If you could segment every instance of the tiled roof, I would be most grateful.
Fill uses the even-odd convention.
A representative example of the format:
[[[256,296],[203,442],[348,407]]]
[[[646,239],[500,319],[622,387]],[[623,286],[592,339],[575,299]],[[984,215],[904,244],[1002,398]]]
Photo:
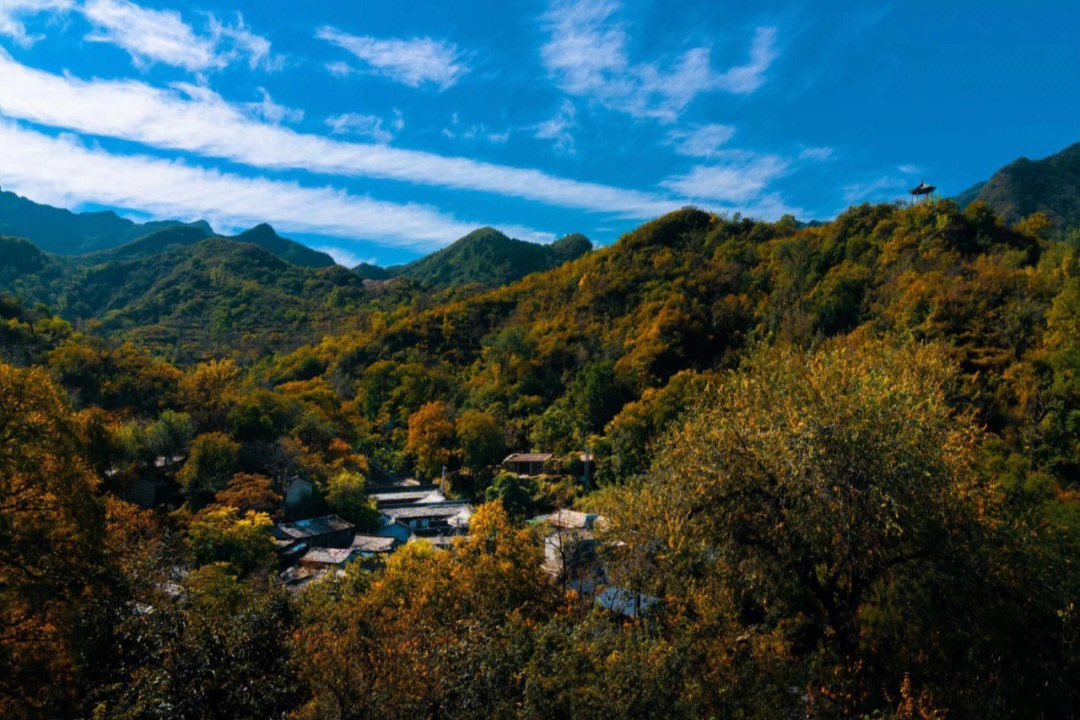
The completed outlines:
[[[550,453],[513,453],[505,458],[503,462],[527,462],[532,463],[537,462],[541,463],[546,462],[554,456]]]
[[[424,504],[414,504],[398,506],[384,507],[379,511],[384,515],[394,520],[421,518],[449,518],[465,511],[472,512],[472,507],[466,502],[451,502]]]
[[[354,537],[351,549],[367,553],[372,553],[389,552],[393,547],[395,543],[395,539],[391,537],[374,536],[364,535],[358,535]]]
[[[300,539],[346,530],[350,530],[355,526],[335,515],[331,515],[286,523],[282,523],[275,526],[274,535],[280,539]]]

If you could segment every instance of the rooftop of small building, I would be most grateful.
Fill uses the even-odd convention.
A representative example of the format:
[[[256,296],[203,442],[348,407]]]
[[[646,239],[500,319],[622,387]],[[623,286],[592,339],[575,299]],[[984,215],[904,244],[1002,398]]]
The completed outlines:
[[[447,501],[443,502],[422,504],[411,504],[396,506],[385,506],[379,510],[382,514],[395,520],[403,519],[422,518],[451,517],[465,511],[471,512],[473,507],[466,501]]]
[[[354,526],[350,523],[335,515],[329,515],[286,523],[281,523],[275,526],[274,535],[280,539],[299,539],[342,531],[352,530]]]
[[[546,462],[552,458],[554,454],[548,453],[512,453],[503,460],[504,463],[511,462],[527,462],[531,463],[538,462]]]

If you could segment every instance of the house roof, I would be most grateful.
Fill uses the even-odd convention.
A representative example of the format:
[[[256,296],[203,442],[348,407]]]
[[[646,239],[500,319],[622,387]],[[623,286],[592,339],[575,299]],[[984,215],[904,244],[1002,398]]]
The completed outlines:
[[[358,535],[354,537],[351,549],[360,551],[364,553],[377,553],[390,552],[393,548],[395,544],[395,538],[390,537],[363,535]]]
[[[554,456],[550,453],[514,453],[507,456],[503,461],[504,463],[511,462],[527,462],[531,463],[538,462],[543,463],[549,460]]]
[[[352,530],[355,526],[335,515],[325,516],[307,519],[289,523],[282,523],[275,526],[272,534],[279,539],[301,539],[335,532]]]
[[[404,488],[400,490],[375,492],[369,495],[379,505],[414,503],[433,503],[446,501],[445,496],[437,489],[433,487],[429,489],[422,489]]]
[[[566,528],[581,528],[585,529],[592,528],[598,517],[598,515],[579,512],[567,509],[561,509],[549,515],[547,519],[550,524],[557,527]]]
[[[360,550],[353,548],[312,548],[299,558],[300,564],[335,565],[342,565],[353,559],[360,554]]]
[[[615,586],[609,586],[595,598],[595,604],[618,614],[633,618],[638,617],[638,613],[645,614],[655,605],[660,602],[659,598]]]
[[[423,504],[412,504],[396,506],[386,506],[380,509],[381,513],[392,520],[404,520],[422,518],[449,518],[467,511],[470,515],[473,509],[469,503],[458,501]]]

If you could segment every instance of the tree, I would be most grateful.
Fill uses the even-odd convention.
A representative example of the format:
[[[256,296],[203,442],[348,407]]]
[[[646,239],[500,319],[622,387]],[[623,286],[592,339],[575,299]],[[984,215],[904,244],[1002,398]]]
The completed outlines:
[[[274,560],[274,545],[270,533],[273,523],[266,514],[250,511],[241,516],[240,511],[233,507],[206,508],[192,520],[186,541],[188,552],[194,564],[203,565],[220,562],[229,563],[239,574],[246,574],[256,569],[267,567]]]
[[[61,716],[72,687],[73,626],[79,607],[98,581],[104,510],[95,495],[96,480],[80,457],[74,419],[61,394],[42,369],[21,370],[0,363],[0,716],[13,718]]]
[[[229,479],[235,471],[241,446],[222,432],[213,432],[197,436],[193,442],[190,455],[178,474],[177,479],[196,504],[204,503],[210,495],[225,488]]]
[[[326,500],[335,513],[363,529],[374,529],[377,525],[379,515],[374,505],[367,495],[366,490],[366,482],[363,476],[358,473],[342,470],[330,478],[327,488]]]
[[[478,410],[467,410],[457,417],[456,431],[462,454],[462,462],[475,476],[501,460],[505,449],[505,439],[503,431],[498,422],[492,415]]]
[[[233,360],[213,360],[197,366],[184,375],[180,382],[180,392],[182,400],[193,416],[200,430],[219,430],[224,428],[226,417],[236,398],[236,386],[239,370]]]
[[[502,472],[497,475],[485,491],[485,499],[489,502],[498,501],[509,516],[516,518],[521,518],[526,516],[538,506],[540,493],[540,488],[535,478],[527,477],[520,477],[514,473]]]
[[[875,607],[901,608],[902,620],[876,641],[889,646],[894,628],[925,620],[918,609],[886,599],[909,584],[979,566],[978,541],[991,496],[975,470],[974,449],[979,433],[968,417],[954,413],[945,401],[956,378],[942,354],[932,349],[893,350],[872,343],[865,348],[835,347],[810,356],[781,350],[757,353],[742,372],[731,374],[705,400],[660,451],[649,478],[626,495],[627,502],[616,515],[628,560],[623,572],[640,584],[667,578],[653,589],[685,597],[712,598],[713,609],[727,605],[745,627],[772,627],[788,622],[795,651],[818,653],[852,669],[869,658],[864,649]],[[865,696],[848,687],[856,707]]]
[[[408,438],[405,451],[413,458],[418,473],[425,478],[438,477],[443,467],[449,463],[453,456],[451,450],[454,439],[455,428],[452,418],[452,409],[446,402],[434,401],[426,404],[408,417]]]
[[[273,490],[273,484],[271,479],[263,475],[248,473],[237,473],[231,477],[226,488],[216,493],[215,500],[218,504],[235,508],[243,513],[252,511],[269,514],[273,514],[281,508],[282,496]]]
[[[154,457],[161,456],[168,458],[175,456],[183,456],[187,454],[194,436],[194,428],[190,415],[170,410],[164,410],[157,419],[147,427],[145,432],[147,448]]]

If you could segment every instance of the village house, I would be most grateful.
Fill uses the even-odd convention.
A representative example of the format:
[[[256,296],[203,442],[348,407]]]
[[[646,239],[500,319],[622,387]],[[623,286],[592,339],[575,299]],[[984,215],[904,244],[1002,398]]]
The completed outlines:
[[[278,524],[271,531],[279,550],[285,553],[292,553],[302,545],[308,548],[348,548],[352,542],[356,526],[335,515],[331,515]]]
[[[399,537],[398,533],[387,533],[385,529],[396,525],[407,529],[410,535],[415,534],[419,535],[460,534],[466,530],[473,511],[472,507],[469,503],[461,501],[446,501],[440,502],[417,504],[413,503],[383,506],[380,510],[384,520],[384,529],[377,534],[386,536]]]
[[[507,471],[523,476],[534,476],[548,473],[551,469],[550,464],[553,457],[552,453],[514,453],[509,455],[503,460],[502,467]]]
[[[408,486],[403,485],[380,488],[369,493],[369,498],[375,501],[376,507],[380,509],[387,506],[411,504],[415,505],[445,502],[447,499],[436,485],[424,485]]]

